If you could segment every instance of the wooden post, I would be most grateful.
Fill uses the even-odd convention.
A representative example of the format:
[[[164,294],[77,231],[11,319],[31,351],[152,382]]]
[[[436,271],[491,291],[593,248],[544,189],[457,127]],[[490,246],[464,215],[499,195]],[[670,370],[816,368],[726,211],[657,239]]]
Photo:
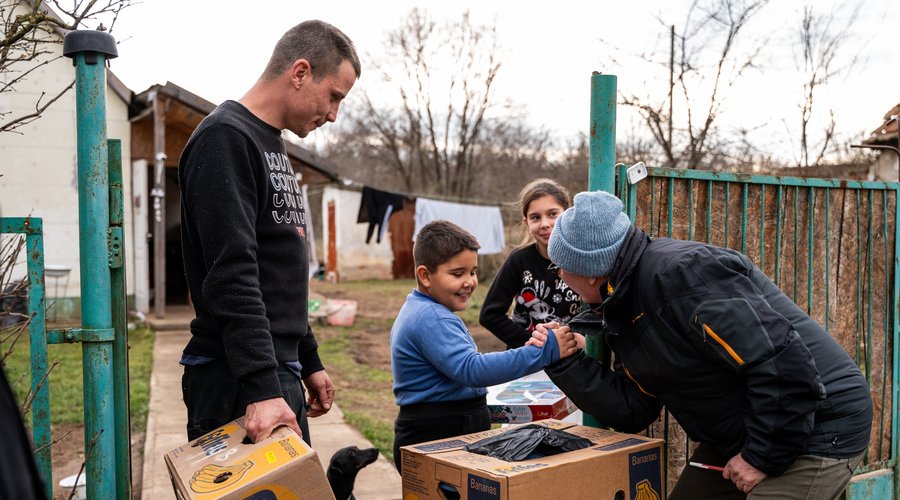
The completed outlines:
[[[336,225],[335,204],[333,200],[328,200],[328,238],[326,272],[326,280],[335,283],[339,280],[337,262],[336,237]]]
[[[153,98],[154,156],[154,186],[152,190],[154,220],[153,227],[154,271],[154,313],[157,318],[165,317],[166,287],[166,237],[165,232],[166,226],[165,199],[165,169],[166,165],[165,142],[165,130],[166,112],[164,103],[155,92]]]

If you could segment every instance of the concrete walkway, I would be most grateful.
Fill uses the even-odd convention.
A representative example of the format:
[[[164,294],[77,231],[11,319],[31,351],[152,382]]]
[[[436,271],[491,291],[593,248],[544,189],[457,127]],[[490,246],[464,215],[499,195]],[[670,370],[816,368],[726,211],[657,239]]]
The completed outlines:
[[[191,312],[177,309],[168,313],[165,320],[150,320],[156,331],[150,387],[150,399],[145,444],[141,498],[145,500],[167,500],[175,497],[164,459],[165,453],[187,442],[185,427],[186,413],[181,394],[181,382],[182,368],[178,363],[181,353],[189,338],[186,315]],[[364,449],[373,445],[360,433],[345,422],[340,408],[335,405],[327,415],[309,420],[312,442],[322,464],[326,469],[332,454],[342,447],[354,445]],[[401,478],[392,464],[382,454],[378,460],[361,471],[356,479],[354,495],[361,500],[393,500],[401,498]]]

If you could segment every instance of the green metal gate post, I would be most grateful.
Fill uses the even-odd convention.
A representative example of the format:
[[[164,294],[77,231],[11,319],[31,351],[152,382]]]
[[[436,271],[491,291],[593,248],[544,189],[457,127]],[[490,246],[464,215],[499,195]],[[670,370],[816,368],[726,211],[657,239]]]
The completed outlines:
[[[616,75],[605,75],[595,72],[591,78],[591,97],[589,155],[589,168],[588,187],[590,191],[601,190],[615,194],[616,132],[616,113],[617,79]]]
[[[47,333],[45,325],[45,312],[46,308],[45,289],[43,235],[42,219],[34,217],[0,218],[0,234],[10,233],[26,235],[27,278],[29,283],[28,300],[30,359],[32,401],[30,409],[32,416],[32,434],[35,462],[42,481],[47,498],[52,498],[53,483],[52,477],[49,387],[49,368],[47,346]]]
[[[132,496],[130,446],[130,416],[128,362],[128,341],[126,309],[126,297],[123,222],[124,224],[124,211],[121,139],[109,139],[108,143],[109,161],[109,221],[110,225],[109,242],[109,262],[111,277],[111,300],[113,327],[116,334],[113,343],[113,358],[115,417],[115,436],[117,491],[117,498],[129,500]]]
[[[895,221],[893,272],[894,276],[892,302],[892,348],[893,352],[892,395],[893,410],[891,414],[891,425],[892,447],[890,456],[893,463],[893,498],[900,498],[900,452],[900,427],[897,422],[900,418],[900,380],[900,330],[900,189],[896,189],[895,194],[895,209],[894,213]]]
[[[43,479],[48,498],[52,496],[52,474],[50,414],[49,393],[49,366],[47,350],[45,314],[45,281],[43,261],[44,253],[42,219],[28,218],[23,221],[22,229],[26,231],[26,250],[28,258],[29,310],[33,312],[29,330],[31,359],[31,389],[34,396],[31,407],[36,464]]]
[[[76,108],[81,290],[82,339],[83,345],[85,441],[87,496],[91,499],[108,499],[116,497],[115,405],[113,388],[113,331],[110,294],[111,285],[109,255],[109,199],[108,148],[106,140],[106,59],[117,56],[115,41],[108,33],[84,30],[70,32],[65,36],[63,54],[73,59],[76,70]]]
[[[591,78],[591,92],[588,189],[592,191],[601,190],[614,193],[615,185],[616,129],[616,101],[617,77],[613,75],[605,75],[595,72]],[[610,355],[601,338],[595,335],[587,335],[585,349],[587,356],[609,361]],[[599,427],[600,423],[595,417],[585,414],[583,418],[585,425]]]

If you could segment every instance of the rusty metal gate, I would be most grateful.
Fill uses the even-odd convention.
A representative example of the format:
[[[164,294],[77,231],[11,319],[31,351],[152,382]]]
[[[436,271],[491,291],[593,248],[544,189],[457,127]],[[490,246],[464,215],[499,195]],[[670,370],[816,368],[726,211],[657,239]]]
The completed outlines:
[[[859,365],[870,385],[874,414],[870,447],[847,492],[847,498],[899,498],[897,477],[898,419],[896,390],[898,379],[896,343],[900,329],[898,314],[898,198],[900,183],[848,181],[649,168],[647,177],[635,184],[628,183],[625,165],[617,166],[616,190],[633,222],[651,235],[701,241],[737,250],[747,255],[790,297],[833,336]],[[668,440],[668,484],[671,489],[693,446],[675,420],[666,413],[649,431]]]

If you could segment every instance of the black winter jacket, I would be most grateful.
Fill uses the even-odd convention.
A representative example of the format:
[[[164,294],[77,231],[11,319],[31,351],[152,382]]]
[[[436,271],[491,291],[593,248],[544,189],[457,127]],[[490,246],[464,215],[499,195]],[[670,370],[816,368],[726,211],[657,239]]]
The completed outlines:
[[[584,411],[597,417],[603,423],[626,432],[639,432],[655,420],[664,404],[694,441],[706,443],[728,458],[740,452],[747,462],[769,475],[781,475],[799,454],[846,458],[861,454],[868,445],[873,407],[865,378],[841,345],[776,287],[747,257],[735,251],[701,243],[663,238],[653,239],[632,226],[601,293],[605,300],[594,310],[604,315],[605,339],[615,354],[615,370],[581,353],[550,366],[546,373]]]

